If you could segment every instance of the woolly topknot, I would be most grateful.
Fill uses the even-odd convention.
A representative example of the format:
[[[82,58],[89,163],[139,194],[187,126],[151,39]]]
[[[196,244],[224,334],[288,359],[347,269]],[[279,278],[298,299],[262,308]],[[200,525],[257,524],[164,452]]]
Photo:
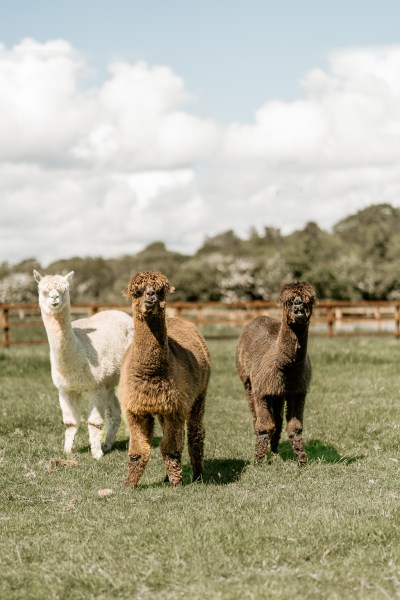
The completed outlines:
[[[316,293],[310,284],[306,282],[296,282],[292,283],[289,283],[283,286],[280,294],[279,301],[284,307],[293,301],[294,297],[300,296],[303,302],[311,308],[318,302],[317,298]]]
[[[139,272],[130,281],[126,290],[124,293],[125,297],[130,297],[134,298],[140,296],[145,291],[146,287],[151,286],[158,293],[163,293],[164,295],[169,292],[172,293],[175,289],[170,283],[166,276],[159,272]]]
[[[64,293],[69,287],[69,282],[73,275],[74,275],[74,271],[72,271],[65,276],[61,275],[48,275],[42,276],[38,271],[34,270],[33,271],[34,278],[39,285],[39,289],[43,292],[49,292],[55,289],[62,293]]]

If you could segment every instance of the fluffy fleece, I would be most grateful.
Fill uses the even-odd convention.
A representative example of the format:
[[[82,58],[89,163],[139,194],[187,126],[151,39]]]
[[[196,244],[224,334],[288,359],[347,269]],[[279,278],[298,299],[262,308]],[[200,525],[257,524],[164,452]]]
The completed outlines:
[[[42,276],[34,270],[34,277],[38,284],[40,308],[49,343],[52,380],[58,390],[65,431],[64,452],[71,453],[74,439],[80,421],[83,394],[88,395],[88,427],[92,457],[99,458],[113,446],[121,418],[121,410],[114,390],[118,383],[123,355],[133,336],[132,319],[125,312],[114,310],[102,311],[89,318],[78,319],[71,322],[69,284],[74,272],[64,275],[50,275]],[[102,430],[106,416],[107,432],[105,443],[101,445]]]
[[[127,485],[136,486],[149,459],[154,425],[154,416],[158,416],[163,432],[163,438],[160,447],[169,482],[173,485],[179,485],[182,479],[181,456],[184,443],[184,429],[187,422],[188,444],[193,480],[202,479],[203,469],[204,435],[203,418],[206,392],[210,373],[210,356],[204,339],[193,324],[178,318],[166,318],[166,294],[174,289],[162,272],[141,272],[130,281],[125,295],[132,298],[132,305],[135,334],[134,340],[125,355],[121,371],[120,390],[121,405],[125,414],[130,433]]]
[[[286,429],[299,465],[305,464],[307,455],[304,450],[304,442],[302,437],[304,404],[311,378],[311,363],[307,352],[308,330],[313,307],[317,301],[315,291],[307,282],[287,284],[282,288],[279,301],[283,307],[281,322],[268,316],[257,317],[244,328],[238,343],[236,355],[237,370],[244,387],[247,399],[253,418],[253,423],[256,437],[255,458],[256,462],[262,461],[271,447],[272,452],[277,453],[282,426],[284,406],[286,401]]]

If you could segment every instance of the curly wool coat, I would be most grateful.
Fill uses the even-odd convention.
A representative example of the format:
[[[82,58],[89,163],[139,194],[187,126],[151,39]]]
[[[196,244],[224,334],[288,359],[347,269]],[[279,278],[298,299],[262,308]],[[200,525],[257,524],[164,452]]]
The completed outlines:
[[[126,416],[130,432],[129,461],[127,485],[137,485],[149,458],[155,415],[159,418],[163,431],[163,440],[160,446],[169,481],[175,485],[181,482],[181,454],[183,446],[184,426],[187,421],[189,451],[194,479],[201,478],[203,470],[203,452],[204,434],[203,419],[205,398],[210,374],[210,356],[204,339],[193,324],[178,318],[165,318],[166,294],[174,290],[166,277],[159,272],[144,272],[136,275],[129,284],[125,295],[131,297],[135,330],[135,338],[125,355],[121,371],[120,391],[121,405]]]
[[[310,360],[307,351],[308,329],[313,307],[317,301],[315,291],[307,282],[286,284],[282,289],[279,300],[283,308],[281,322],[268,316],[257,317],[245,327],[239,339],[236,355],[236,363],[238,372],[245,389],[247,399],[253,418],[253,423],[256,436],[256,462],[263,460],[270,447],[273,452],[277,452],[282,426],[284,405],[286,401],[287,431],[299,464],[304,464],[306,457],[302,435],[302,428],[304,405],[312,373]]]

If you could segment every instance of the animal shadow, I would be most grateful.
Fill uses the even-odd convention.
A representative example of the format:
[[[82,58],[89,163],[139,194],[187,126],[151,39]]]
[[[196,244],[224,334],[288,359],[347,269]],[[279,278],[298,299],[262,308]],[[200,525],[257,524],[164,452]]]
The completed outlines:
[[[111,448],[110,452],[117,451],[127,451],[129,446],[129,440],[127,437],[126,439],[116,440],[114,444],[112,450]]]
[[[222,459],[205,459],[204,464],[203,482],[218,485],[227,485],[239,480],[243,472],[249,463],[248,461],[240,459],[229,459],[226,458]]]
[[[340,455],[336,448],[331,445],[325,445],[320,440],[314,439],[308,441],[305,445],[305,449],[308,455],[308,463],[314,462],[337,463],[351,464],[363,458],[362,456],[344,456]],[[295,461],[295,457],[291,445],[289,441],[283,441],[279,447],[279,456],[285,461]]]

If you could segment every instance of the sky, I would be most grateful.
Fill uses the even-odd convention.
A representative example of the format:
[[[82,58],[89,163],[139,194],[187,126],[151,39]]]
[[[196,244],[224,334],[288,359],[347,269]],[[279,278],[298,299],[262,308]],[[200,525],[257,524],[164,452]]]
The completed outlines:
[[[387,202],[400,207],[400,3],[396,0],[337,0],[331,3],[312,0],[212,0],[168,0],[78,0],[16,0],[0,3],[0,261],[14,262],[36,257],[44,266],[57,259],[78,256],[112,257],[135,253],[159,239],[170,249],[192,255],[208,237],[231,229],[244,238],[254,226],[261,234],[265,226],[279,227],[286,234],[313,220],[327,231],[342,218],[373,203]]]

